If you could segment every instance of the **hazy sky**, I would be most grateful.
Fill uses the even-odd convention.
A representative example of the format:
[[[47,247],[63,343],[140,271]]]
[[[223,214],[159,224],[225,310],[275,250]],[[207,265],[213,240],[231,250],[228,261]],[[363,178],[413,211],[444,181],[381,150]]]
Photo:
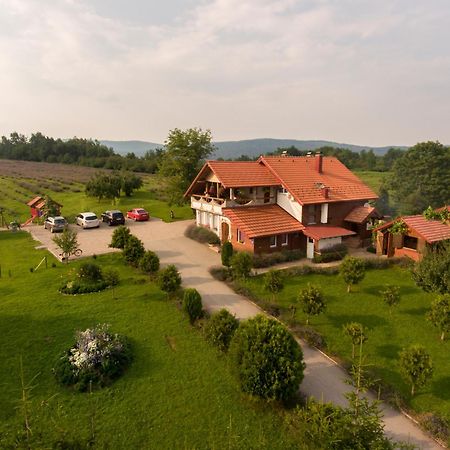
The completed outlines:
[[[437,140],[450,145],[450,0],[153,0],[0,0],[0,134],[8,134],[14,130],[27,134],[38,130],[55,137],[92,137],[102,139],[138,139],[162,142],[170,129],[197,126],[211,129],[215,140],[229,140],[265,137],[332,140],[365,145],[410,144],[424,140]]]

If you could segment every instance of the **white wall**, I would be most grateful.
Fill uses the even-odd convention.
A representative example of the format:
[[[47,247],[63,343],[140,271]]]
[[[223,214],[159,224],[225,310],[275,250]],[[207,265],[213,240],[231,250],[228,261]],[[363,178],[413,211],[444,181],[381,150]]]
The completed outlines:
[[[328,203],[323,203],[325,204],[321,204],[321,223],[328,223]]]
[[[340,237],[333,237],[335,238],[331,238],[323,239],[319,240],[319,251],[333,246],[342,243],[342,238]]]
[[[296,201],[292,199],[290,193],[283,193],[277,192],[277,204],[292,216],[300,222],[302,221],[302,206]]]

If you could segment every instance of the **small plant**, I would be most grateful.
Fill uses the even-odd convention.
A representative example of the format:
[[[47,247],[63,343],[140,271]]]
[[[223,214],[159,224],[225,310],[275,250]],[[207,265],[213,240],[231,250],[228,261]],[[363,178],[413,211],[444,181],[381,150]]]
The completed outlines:
[[[427,315],[427,319],[440,331],[441,335],[440,337],[441,341],[444,341],[446,333],[450,332],[450,293],[445,295],[439,296],[433,301],[431,305],[431,309]]]
[[[221,309],[221,310],[213,314],[206,324],[204,330],[206,340],[213,345],[217,347],[220,351],[227,352],[232,338],[239,325],[239,321],[230,312],[225,309]]]
[[[346,256],[340,266],[339,270],[342,277],[347,285],[347,292],[350,293],[352,286],[357,284],[363,280],[365,276],[365,265],[363,260],[358,258]]]
[[[110,245],[109,243],[109,247],[121,249],[123,249],[131,234],[129,228],[123,225],[119,225],[114,231],[112,235],[112,239]]]
[[[71,295],[102,291],[108,286],[108,284],[100,267],[97,264],[86,262],[81,264],[79,268],[61,288],[60,292]]]
[[[142,241],[135,236],[134,235],[130,235],[127,240],[123,249],[122,253],[124,258],[127,263],[133,266],[138,266],[140,259],[144,256],[145,250]]]
[[[265,274],[264,279],[264,289],[272,294],[272,301],[275,302],[275,295],[281,291],[284,287],[283,280],[281,272],[271,269]]]
[[[356,358],[355,357],[355,346],[359,346],[367,340],[367,336],[365,334],[363,325],[359,323],[355,322],[344,324],[343,328],[343,332],[351,339],[352,345],[352,359]]]
[[[246,252],[237,252],[239,253],[234,253],[231,259],[231,265],[233,276],[236,278],[247,278],[250,276],[252,265],[252,258],[250,254]]]
[[[90,386],[101,387],[109,384],[115,379],[122,374],[125,369],[130,363],[132,358],[130,345],[126,338],[117,334],[110,334],[108,325],[103,324],[87,330],[76,332],[76,340],[74,345],[60,357],[54,369],[55,378],[61,385],[72,386],[79,391],[86,391]]]
[[[143,272],[151,274],[158,272],[160,265],[160,261],[158,255],[152,251],[148,250],[150,251],[146,251],[139,261],[139,267]]]
[[[308,325],[310,316],[317,315],[325,311],[326,305],[321,292],[318,288],[312,285],[308,284],[308,286],[299,293],[298,298],[299,303],[302,305],[302,310],[307,316],[306,320],[306,324]]]
[[[422,345],[412,345],[411,346],[402,350],[399,355],[399,361],[401,374],[405,380],[411,385],[411,396],[414,396],[417,388],[423,387],[429,380],[432,376],[433,372],[433,367],[431,358]]]
[[[391,233],[400,235],[408,233],[408,227],[403,221],[399,220],[400,221],[396,221],[393,225],[392,223],[391,227],[387,230]]]
[[[203,313],[203,308],[201,296],[197,290],[192,288],[187,288],[184,292],[182,304],[183,309],[187,314],[190,320],[192,325],[196,320],[201,318]]]
[[[159,287],[165,292],[169,295],[173,294],[180,288],[181,284],[181,277],[175,265],[169,265],[161,271],[158,278]]]
[[[66,263],[68,263],[70,255],[78,248],[77,233],[69,229],[65,229],[62,233],[61,236],[57,236],[53,237],[53,241],[61,250]]]
[[[113,269],[104,269],[103,274],[104,280],[108,287],[112,288],[112,294],[113,300],[115,297],[115,287],[119,284],[120,280],[119,273],[117,270]]]
[[[398,286],[390,285],[386,285],[384,290],[380,292],[381,295],[383,300],[389,308],[390,309],[390,313],[392,313],[392,307],[397,306],[400,302],[400,287]]]
[[[221,252],[221,257],[222,265],[226,267],[230,267],[231,263],[231,259],[233,255],[233,247],[231,242],[227,241],[222,245]]]
[[[103,276],[101,268],[97,264],[86,262],[79,266],[77,273],[78,278],[83,282],[96,282],[102,280]]]

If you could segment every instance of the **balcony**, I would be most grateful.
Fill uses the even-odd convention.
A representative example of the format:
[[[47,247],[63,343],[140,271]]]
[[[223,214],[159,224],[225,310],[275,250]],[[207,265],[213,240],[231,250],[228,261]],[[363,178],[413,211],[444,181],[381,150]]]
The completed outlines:
[[[216,214],[222,214],[222,208],[228,208],[244,206],[253,206],[271,203],[275,203],[275,199],[273,196],[269,198],[269,201],[263,197],[258,197],[253,199],[245,198],[235,198],[234,200],[195,194],[191,196],[191,208]]]

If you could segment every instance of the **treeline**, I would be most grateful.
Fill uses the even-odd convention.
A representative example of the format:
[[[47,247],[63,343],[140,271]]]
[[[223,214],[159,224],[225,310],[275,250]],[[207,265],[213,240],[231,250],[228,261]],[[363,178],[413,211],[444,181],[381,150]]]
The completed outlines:
[[[348,149],[325,146],[312,151],[312,153],[319,152],[326,156],[333,156],[339,159],[345,165],[352,170],[356,169],[363,170],[386,172],[391,170],[395,161],[403,155],[405,151],[398,148],[392,148],[387,151],[385,155],[377,155],[370,149],[359,152],[355,152]],[[311,151],[307,150],[299,150],[294,146],[281,148],[267,155],[280,155],[284,153],[290,156],[305,156]],[[256,160],[258,158],[250,158],[245,155],[241,155],[237,160],[246,161]]]
[[[8,137],[2,136],[0,144],[0,159],[24,160],[28,161],[73,164],[91,167],[138,172],[155,173],[163,150],[147,151],[143,157],[138,157],[133,153],[128,153],[125,157],[116,153],[112,149],[95,140],[78,138],[63,140],[45,136],[39,132],[32,134],[30,138],[14,132]]]

